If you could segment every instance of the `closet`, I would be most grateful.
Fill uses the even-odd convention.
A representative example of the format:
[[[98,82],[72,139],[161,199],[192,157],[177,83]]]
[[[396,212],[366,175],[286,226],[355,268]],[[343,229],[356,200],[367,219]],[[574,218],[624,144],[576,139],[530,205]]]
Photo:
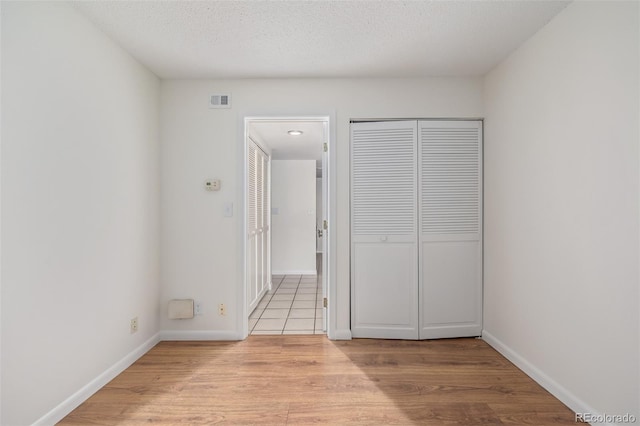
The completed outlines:
[[[351,122],[351,325],[353,337],[419,339],[476,336],[481,334],[482,320],[482,122],[478,120],[412,120],[404,121]]]
[[[270,236],[270,196],[269,192],[270,188],[269,178],[270,174],[270,158],[255,142],[249,140],[248,159],[247,223],[248,241],[247,278],[248,282],[247,295],[248,312],[251,313],[256,307],[269,288],[271,275],[269,254]]]

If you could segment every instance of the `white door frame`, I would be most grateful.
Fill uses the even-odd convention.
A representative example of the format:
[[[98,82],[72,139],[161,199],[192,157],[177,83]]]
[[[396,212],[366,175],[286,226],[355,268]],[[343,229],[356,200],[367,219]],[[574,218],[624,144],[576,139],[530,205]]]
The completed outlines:
[[[304,115],[294,114],[263,113],[259,114],[240,114],[238,137],[238,175],[239,189],[236,200],[238,213],[237,223],[238,259],[237,272],[239,277],[236,298],[237,302],[236,333],[238,339],[243,340],[248,336],[248,332],[247,281],[247,213],[246,198],[248,191],[247,173],[248,167],[248,129],[249,123],[257,121],[320,121],[326,123],[327,129],[326,141],[328,148],[328,157],[322,173],[328,181],[327,212],[328,229],[324,234],[327,241],[327,251],[323,257],[324,268],[326,272],[323,277],[328,305],[326,312],[327,337],[333,340],[337,323],[336,304],[336,272],[335,268],[337,252],[336,245],[337,189],[336,154],[335,144],[336,138],[336,127],[335,110],[329,113]]]

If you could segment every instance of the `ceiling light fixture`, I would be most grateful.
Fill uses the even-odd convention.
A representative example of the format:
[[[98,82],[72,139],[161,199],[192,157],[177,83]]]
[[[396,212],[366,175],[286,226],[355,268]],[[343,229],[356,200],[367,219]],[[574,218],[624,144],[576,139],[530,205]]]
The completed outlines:
[[[298,136],[303,134],[303,131],[299,130],[290,130],[289,129],[288,134],[294,136]]]

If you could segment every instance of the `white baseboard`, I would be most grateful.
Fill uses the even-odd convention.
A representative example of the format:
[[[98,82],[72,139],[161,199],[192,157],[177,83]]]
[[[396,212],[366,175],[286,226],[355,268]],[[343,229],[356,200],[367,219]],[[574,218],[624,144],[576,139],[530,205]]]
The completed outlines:
[[[310,270],[274,270],[272,271],[272,275],[316,275],[317,273],[318,272],[314,269]]]
[[[34,425],[52,425],[58,422],[104,386],[136,361],[158,343],[160,342],[160,334],[158,333],[136,348],[97,377],[92,380],[53,409],[35,422]]]
[[[520,369],[576,413],[589,413],[595,416],[600,415],[600,413],[569,391],[527,360],[494,336],[489,332],[483,330],[481,338]]]
[[[351,340],[352,338],[352,334],[350,329],[337,329],[339,330],[334,330],[332,334],[332,335],[328,337],[332,340]]]
[[[157,344],[162,341],[233,341],[242,340],[242,336],[239,336],[237,332],[233,331],[200,330],[196,331],[184,330],[166,330],[159,332],[135,349],[69,397],[49,412],[37,420],[33,425],[49,425],[56,424],[76,408],[141,357]],[[346,330],[337,330],[333,335],[333,340],[351,340],[351,330]]]
[[[204,340],[219,341],[228,341],[243,340],[236,331],[197,330],[193,331],[189,330],[166,330],[160,332],[161,341],[200,341]]]

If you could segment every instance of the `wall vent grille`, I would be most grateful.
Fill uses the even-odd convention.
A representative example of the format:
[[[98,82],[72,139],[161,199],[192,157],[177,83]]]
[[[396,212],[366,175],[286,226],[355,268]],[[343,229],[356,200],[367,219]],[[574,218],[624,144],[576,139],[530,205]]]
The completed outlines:
[[[231,95],[227,93],[222,94],[214,94],[210,95],[209,106],[211,108],[231,108]]]

